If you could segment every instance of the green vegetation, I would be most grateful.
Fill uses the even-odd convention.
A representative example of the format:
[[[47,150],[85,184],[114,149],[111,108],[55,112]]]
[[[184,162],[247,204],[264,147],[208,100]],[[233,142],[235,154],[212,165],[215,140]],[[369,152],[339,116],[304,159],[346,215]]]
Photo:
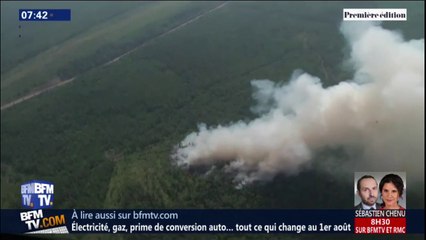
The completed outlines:
[[[82,2],[77,4],[74,2],[24,2],[19,1],[15,2],[2,2],[1,16],[2,52],[1,56],[2,60],[1,64],[2,74],[19,64],[54,46],[62,43],[62,42],[79,34],[90,32],[90,29],[103,22],[123,14],[132,9],[141,5],[141,3],[131,2],[127,4],[123,4],[111,2],[96,2],[98,3]],[[46,8],[67,8],[72,9],[72,21],[68,22],[47,22],[43,23],[37,22],[19,22],[18,13],[18,9],[35,9]],[[21,38],[18,38],[19,34],[21,34]],[[96,10],[96,14],[92,13]]]
[[[73,3],[65,4],[71,8],[74,4],[80,6],[72,9],[72,19],[77,19],[70,22],[54,23],[26,22],[16,23],[16,16],[7,16],[18,11],[19,7],[8,7],[8,13],[5,17],[9,17],[14,20],[5,27],[5,31],[10,28],[11,34],[6,34],[4,45],[2,40],[2,49],[6,49],[6,53],[2,55],[2,68],[10,71],[2,72],[1,89],[1,100],[2,104],[27,94],[36,87],[50,82],[56,79],[65,80],[74,76],[79,75],[92,68],[97,67],[144,43],[148,40],[172,28],[205,11],[219,3],[209,3],[205,4],[195,3],[189,7],[187,2],[161,2],[154,4],[147,2],[132,2],[126,8],[119,7],[112,11],[117,3],[110,5],[106,5],[94,14],[96,3],[89,3],[88,9],[92,8],[91,12],[84,8],[85,4]],[[8,49],[23,49],[16,52]],[[22,37],[18,38],[18,31],[22,33]],[[22,25],[22,29],[17,28],[18,24]],[[92,17],[98,14],[103,17]],[[49,35],[53,35],[52,40]]]
[[[235,189],[232,178],[221,171],[213,171],[209,176],[180,169],[172,164],[170,157],[173,147],[200,123],[211,125],[224,124],[253,117],[249,110],[252,103],[249,81],[253,79],[270,79],[276,81],[287,81],[294,69],[300,68],[321,78],[325,85],[332,85],[351,76],[340,64],[344,56],[344,40],[338,31],[343,7],[367,6],[367,2],[351,3],[333,2],[231,2],[172,33],[156,38],[161,34],[219,5],[219,2],[171,2],[111,4],[99,7],[104,14],[89,13],[99,3],[53,3],[71,7],[76,15],[71,23],[38,24],[25,23],[23,28],[37,27],[30,47],[24,48],[7,35],[16,35],[15,22],[3,29],[4,19],[16,17],[3,14],[5,3],[2,2],[2,63],[1,98],[2,104],[25,94],[56,77],[63,79],[78,75],[77,79],[73,82],[1,112],[1,208],[20,208],[19,186],[28,179],[41,179],[55,182],[55,208],[318,208],[351,208],[353,176],[344,176],[338,181],[325,173],[319,173],[309,168],[297,176],[280,176],[270,183],[261,183],[239,190]],[[423,23],[424,12],[419,12],[422,1],[410,4],[419,14],[405,25],[398,25],[408,36],[417,38],[424,37],[423,31],[417,31]],[[147,45],[108,66],[100,65],[148,41]],[[58,33],[47,42],[39,37],[52,31]],[[334,191],[318,194],[319,189],[329,189],[331,185]],[[419,195],[411,204],[424,204]],[[89,4],[92,8],[84,8],[78,4]],[[319,184],[315,189],[310,187],[313,183]],[[396,27],[389,22],[388,28]],[[233,237],[216,236],[220,239]]]

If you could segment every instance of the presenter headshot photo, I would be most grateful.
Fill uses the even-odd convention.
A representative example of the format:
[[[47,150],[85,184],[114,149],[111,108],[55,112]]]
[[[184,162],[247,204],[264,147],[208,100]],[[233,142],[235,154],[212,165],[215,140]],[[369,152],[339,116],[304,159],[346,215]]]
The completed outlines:
[[[381,196],[383,202],[381,206],[381,209],[406,209],[400,205],[399,202],[400,198],[402,198],[404,190],[404,183],[402,179],[399,175],[393,174],[386,174],[381,180],[379,186],[379,188]]]
[[[361,198],[361,202],[354,207],[356,209],[372,210],[379,209],[381,208],[380,204],[377,203],[378,195],[378,185],[376,180],[373,176],[369,175],[365,175],[358,179],[357,184],[357,195]]]

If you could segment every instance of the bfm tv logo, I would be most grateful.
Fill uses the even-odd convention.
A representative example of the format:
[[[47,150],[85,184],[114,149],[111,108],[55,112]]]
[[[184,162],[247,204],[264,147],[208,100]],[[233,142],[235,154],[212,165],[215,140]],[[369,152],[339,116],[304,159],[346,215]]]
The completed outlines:
[[[53,201],[54,187],[53,183],[45,181],[34,180],[21,184],[22,205],[23,207],[35,209],[51,208],[53,205]]]
[[[28,225],[27,226],[28,230],[36,230],[47,229],[56,227],[61,226],[65,226],[66,222],[64,214],[52,216],[45,216],[43,215],[43,211],[44,210],[41,209],[37,210],[32,210],[20,213],[20,217],[21,221]]]

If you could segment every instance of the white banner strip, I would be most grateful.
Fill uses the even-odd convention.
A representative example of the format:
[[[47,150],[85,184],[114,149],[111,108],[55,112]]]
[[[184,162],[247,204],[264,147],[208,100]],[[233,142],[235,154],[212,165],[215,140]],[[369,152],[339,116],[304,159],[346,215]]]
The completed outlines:
[[[360,9],[356,8],[344,8],[343,11],[343,20],[346,21],[407,21],[407,9],[401,8],[397,8],[375,9],[363,9],[365,8]]]

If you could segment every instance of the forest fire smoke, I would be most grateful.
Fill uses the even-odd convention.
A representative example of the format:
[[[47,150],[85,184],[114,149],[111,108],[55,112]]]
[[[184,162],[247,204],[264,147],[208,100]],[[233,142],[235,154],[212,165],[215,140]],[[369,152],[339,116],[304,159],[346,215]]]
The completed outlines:
[[[177,145],[172,157],[179,166],[224,166],[224,169],[236,172],[235,180],[241,184],[245,184],[258,180],[270,179],[279,173],[296,174],[304,167],[314,160],[317,152],[327,147],[342,147],[348,150],[348,159],[355,169],[348,169],[352,174],[356,169],[374,171],[390,171],[399,170],[406,171],[422,180],[424,173],[424,39],[405,41],[401,34],[384,29],[378,25],[357,22],[342,24],[340,29],[351,47],[350,61],[355,71],[354,78],[329,87],[323,87],[319,78],[297,70],[287,84],[275,83],[269,80],[252,80],[254,91],[253,96],[258,104],[252,108],[259,116],[250,122],[242,121],[225,126],[208,127],[200,125],[199,130],[188,135],[182,142]]]

